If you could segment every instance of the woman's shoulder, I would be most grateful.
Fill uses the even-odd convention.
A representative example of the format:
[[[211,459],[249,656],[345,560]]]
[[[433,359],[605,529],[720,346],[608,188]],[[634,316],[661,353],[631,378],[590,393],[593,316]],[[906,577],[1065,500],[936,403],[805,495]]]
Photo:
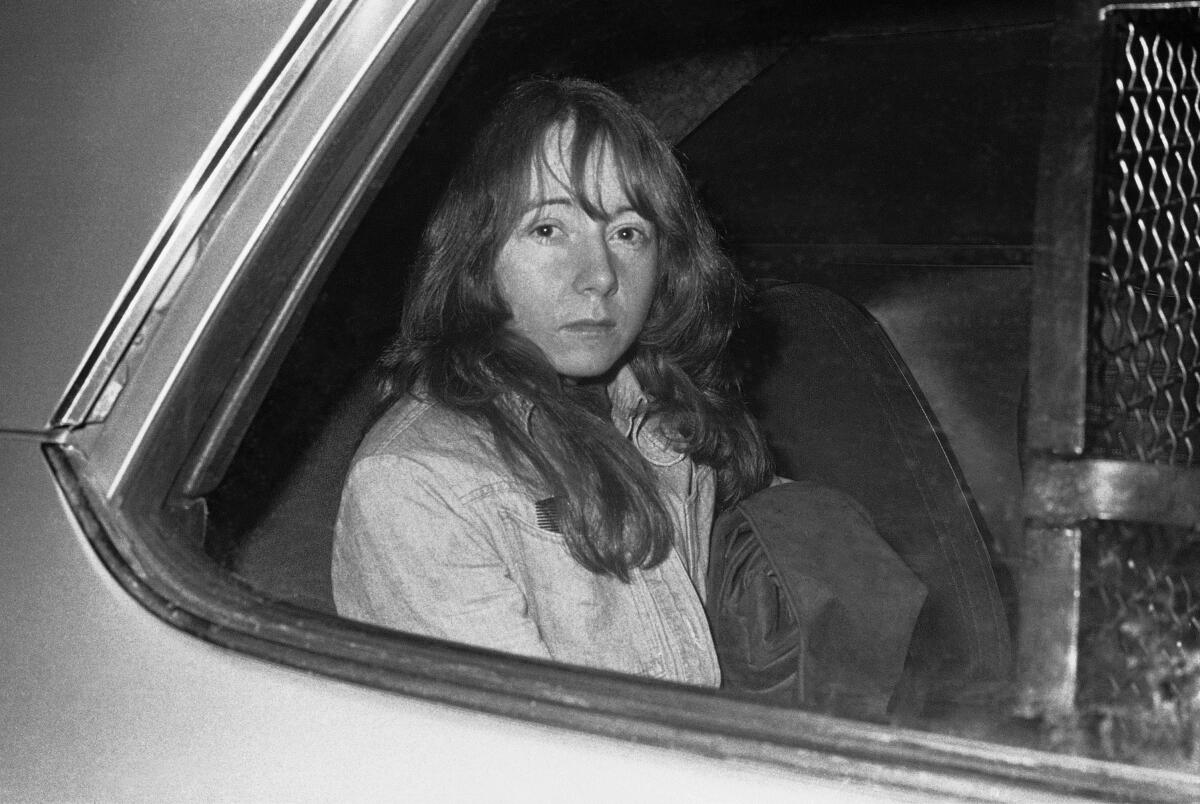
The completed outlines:
[[[392,403],[372,426],[355,452],[346,481],[347,491],[369,495],[384,490],[390,495],[402,486],[409,494],[432,493],[439,497],[459,500],[501,496],[506,492],[518,492],[524,488],[500,456],[490,427],[466,414],[424,396],[409,394]]]
[[[368,430],[358,450],[358,457],[389,454],[419,454],[427,451],[478,455],[481,442],[490,446],[493,439],[487,425],[466,414],[420,394],[409,393],[402,396],[389,406]]]

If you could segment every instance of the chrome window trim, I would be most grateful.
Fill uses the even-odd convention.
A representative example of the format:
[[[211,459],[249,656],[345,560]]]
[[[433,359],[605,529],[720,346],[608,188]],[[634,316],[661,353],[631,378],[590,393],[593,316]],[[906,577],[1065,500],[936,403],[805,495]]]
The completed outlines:
[[[286,212],[287,200],[315,175],[318,181],[341,169],[330,165],[328,151],[346,148],[345,139],[365,148],[361,131],[347,138],[339,118],[360,112],[361,104],[348,100],[372,89],[363,76],[374,75],[399,61],[409,90],[414,89],[412,75],[422,76],[418,86],[428,91],[448,42],[475,26],[492,6],[490,0],[450,2],[431,0],[359,0],[342,16],[249,153],[215,203],[162,286],[107,383],[117,392],[102,391],[103,398],[116,397],[102,424],[77,428],[70,440],[89,454],[92,476],[104,485],[108,496],[118,497],[140,455],[159,451],[142,449],[150,432],[180,410],[169,411],[171,398],[190,392],[204,394],[225,385],[227,377],[211,377],[200,383],[187,380],[187,366],[215,322],[233,284],[252,274],[271,285],[272,294],[288,283],[300,293],[336,238],[313,244],[313,252],[284,266],[277,255],[288,247],[272,234],[296,215]],[[385,141],[371,157],[358,154],[353,181],[342,177],[329,202],[320,199],[319,206],[341,205],[333,217],[351,215],[371,179],[367,168],[387,158]],[[395,117],[388,132],[372,117],[370,136],[386,140],[410,125],[423,100],[415,90],[407,103],[388,106]],[[210,415],[215,399],[186,407],[187,422],[198,429]],[[309,266],[304,281],[295,281],[303,258]],[[227,344],[240,358],[249,344]],[[257,327],[257,322],[234,321],[234,328]],[[321,220],[310,231],[335,231]]]
[[[863,723],[746,701],[712,691],[496,653],[349,621],[268,599],[234,577],[218,575],[178,541],[155,536],[171,525],[151,513],[117,509],[88,483],[86,458],[70,446],[47,444],[43,451],[85,535],[116,580],[151,613],[177,628],[216,645],[255,657],[388,692],[598,735],[695,753],[733,766],[748,764],[791,774],[801,786],[805,779],[842,782],[854,794],[910,795],[921,800],[972,801],[1049,801],[1082,800],[1194,801],[1200,794],[1200,780],[1193,776],[896,727]]]
[[[224,471],[229,457],[227,444],[233,432],[249,422],[237,422],[244,415],[248,397],[262,381],[262,374],[272,360],[276,345],[304,305],[309,291],[327,264],[339,241],[346,236],[370,191],[370,187],[399,154],[397,143],[416,122],[423,104],[432,101],[434,90],[449,73],[450,64],[464,48],[468,37],[477,29],[493,4],[489,1],[477,3],[464,18],[445,48],[436,57],[361,167],[319,241],[301,265],[281,302],[271,314],[266,331],[259,339],[234,381],[232,392],[228,393],[206,427],[197,453],[181,483],[181,492],[187,496],[203,495]],[[349,89],[339,103],[339,110],[345,107],[351,93]],[[363,80],[365,69],[355,80],[355,87]],[[327,124],[332,126],[335,116],[331,115]],[[289,186],[294,185],[296,177],[291,177]]]
[[[176,196],[141,255],[74,376],[62,404],[51,419],[54,426],[78,426],[86,422],[102,392],[156,300],[169,281],[178,279],[172,275],[235,172],[245,162],[258,140],[308,66],[354,0],[308,0],[230,110]]]
[[[161,387],[122,461],[110,481],[110,493],[121,484],[133,460],[170,392],[176,385],[180,374],[238,276],[244,269],[251,255],[262,239],[277,210],[294,190],[301,175],[310,164],[317,149],[329,134],[334,122],[343,112],[350,97],[359,87],[363,79],[397,29],[406,22],[418,0],[407,0],[387,25],[351,80],[345,85],[304,147],[302,154],[278,189],[268,208],[268,214],[262,218],[225,275],[198,323],[174,364],[167,380]],[[314,267],[323,261],[327,250],[321,250],[313,256],[301,272],[300,285],[305,286],[312,275]],[[180,266],[187,260],[180,260]]]

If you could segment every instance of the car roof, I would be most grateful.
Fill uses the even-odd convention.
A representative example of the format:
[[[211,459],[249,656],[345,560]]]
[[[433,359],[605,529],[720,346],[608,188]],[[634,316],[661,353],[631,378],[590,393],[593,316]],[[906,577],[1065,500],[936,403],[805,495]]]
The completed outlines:
[[[138,261],[229,112],[293,20],[311,0],[280,0],[253,4],[235,0],[144,2],[121,0],[84,4],[61,0],[0,5],[0,235],[0,429],[37,430],[45,427],[133,274]]]

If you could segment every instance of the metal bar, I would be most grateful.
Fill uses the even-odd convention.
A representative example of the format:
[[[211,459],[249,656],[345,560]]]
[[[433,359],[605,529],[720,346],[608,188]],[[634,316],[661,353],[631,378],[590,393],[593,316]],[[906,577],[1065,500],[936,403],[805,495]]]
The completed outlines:
[[[1087,333],[1087,288],[1095,166],[1095,110],[1101,75],[1101,27],[1096,20],[1094,4],[1080,0],[1065,0],[1052,42],[1051,66],[1035,213],[1035,235],[1026,450],[1031,453],[1076,456],[1083,452]]]
[[[1200,527],[1200,468],[1117,460],[1096,459],[1072,462],[1036,461],[1027,467],[1026,513],[1049,526],[1073,526],[1087,519],[1147,522],[1191,528]]]
[[[946,244],[916,245],[902,244],[843,243],[741,243],[738,249],[751,258],[785,262],[798,268],[819,265],[895,265],[965,267],[1007,267],[1028,266],[1032,263],[1033,251],[1026,245]]]
[[[1140,11],[1171,10],[1193,8],[1200,6],[1200,2],[1193,0],[1181,0],[1177,2],[1133,2],[1109,4],[1100,9],[1099,14],[1101,19],[1106,19],[1113,14],[1123,11]]]
[[[1015,714],[1027,718],[1042,718],[1052,723],[1071,720],[1074,712],[1077,679],[1080,582],[1080,528],[1029,527],[1027,523],[1024,550],[1019,568],[1021,610],[1018,631],[1018,674]]]
[[[1078,457],[1084,449],[1088,278],[1095,181],[1096,106],[1102,74],[1102,29],[1095,4],[1084,0],[1061,0],[1052,41],[1050,77],[1038,177],[1030,341],[1028,411],[1025,450],[1030,460]],[[1067,721],[1073,716],[1077,674],[1080,575],[1080,528],[1048,526],[1038,518],[1039,477],[1026,481],[1025,533],[1017,569],[1020,598],[1020,623],[1018,631],[1016,715]]]

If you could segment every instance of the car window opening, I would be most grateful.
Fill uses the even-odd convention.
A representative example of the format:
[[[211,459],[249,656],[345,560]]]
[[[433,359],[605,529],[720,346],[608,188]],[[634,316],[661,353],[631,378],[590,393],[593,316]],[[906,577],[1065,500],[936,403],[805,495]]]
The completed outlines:
[[[532,66],[512,55],[512,44],[534,34],[502,5],[372,204],[327,281],[219,488],[210,497],[205,551],[270,597],[335,614],[331,574],[334,526],[345,479],[362,438],[383,414],[376,361],[391,339],[408,295],[421,232],[474,133],[510,78],[548,71],[596,78],[619,90],[670,137],[691,182],[757,297],[734,338],[746,399],[781,476],[837,492],[812,513],[812,542],[775,545],[778,511],[770,506],[733,509],[719,523],[709,557],[722,563],[703,591],[730,601],[709,623],[720,639],[748,646],[739,657],[717,651],[725,684],[746,699],[1018,745],[1189,768],[1186,750],[1141,716],[1132,699],[1181,716],[1193,676],[1180,668],[1195,641],[1191,536],[1167,526],[1099,525],[1085,538],[1079,741],[1069,744],[1015,717],[1014,642],[1022,625],[1018,587],[1023,542],[1021,441],[1025,415],[1038,157],[1046,94],[1051,27],[1040,11],[1010,9],[992,24],[841,32],[795,26],[771,33],[747,22],[744,34],[691,53],[685,36],[664,56],[630,47],[631,65],[609,63],[602,38],[557,47]],[[1122,676],[1128,638],[1113,611],[1113,587],[1125,594],[1153,690]],[[788,582],[823,561],[846,588],[824,583],[825,607],[795,598]],[[1132,424],[1110,423],[1098,442],[1119,453]],[[558,522],[550,491],[530,508],[538,522]],[[804,677],[800,642],[830,660]],[[1112,684],[1125,685],[1116,702],[1137,712],[1123,720],[1110,708]],[[1121,352],[1104,325],[1098,335],[1112,356]],[[855,578],[837,569],[857,562],[863,571]],[[870,629],[886,620],[903,634]],[[876,530],[888,549],[867,545]],[[1094,385],[1111,376],[1095,366]],[[874,684],[882,700],[861,693]]]

